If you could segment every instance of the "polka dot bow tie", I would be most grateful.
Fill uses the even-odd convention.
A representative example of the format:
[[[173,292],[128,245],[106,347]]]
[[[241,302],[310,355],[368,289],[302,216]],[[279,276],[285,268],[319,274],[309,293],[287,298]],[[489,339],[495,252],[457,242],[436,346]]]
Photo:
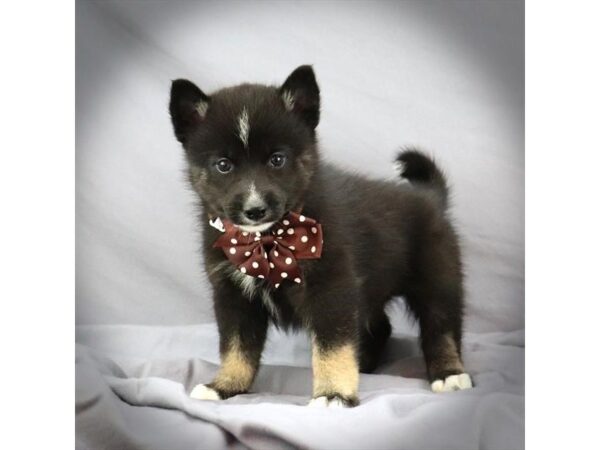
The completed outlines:
[[[281,221],[274,224],[270,230],[262,233],[242,231],[230,222],[217,219],[210,224],[224,233],[215,242],[213,247],[222,249],[229,260],[244,274],[270,281],[277,289],[283,280],[289,280],[299,284],[303,282],[301,270],[296,260],[303,259],[318,259],[321,255],[323,242],[322,227],[315,220],[290,211]]]

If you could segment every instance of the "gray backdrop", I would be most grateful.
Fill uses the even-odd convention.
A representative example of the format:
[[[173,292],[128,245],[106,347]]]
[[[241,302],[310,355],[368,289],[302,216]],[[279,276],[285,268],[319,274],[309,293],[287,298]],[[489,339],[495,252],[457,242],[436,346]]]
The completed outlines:
[[[524,292],[523,3],[504,1],[332,2],[233,2],[79,1],[77,5],[77,150],[77,235],[76,436],[78,449],[139,449],[294,448],[495,449],[500,450],[524,448]],[[305,407],[311,392],[310,343],[306,334],[288,335],[271,331],[252,392],[220,402],[192,400],[187,394],[196,384],[210,381],[218,367],[218,335],[213,321],[209,291],[197,249],[200,236],[195,221],[194,198],[184,182],[182,150],[174,138],[167,111],[170,80],[188,76],[206,91],[241,82],[281,83],[296,66],[313,63],[322,91],[322,121],[318,128],[324,156],[342,166],[378,177],[395,177],[391,162],[400,145],[418,144],[435,155],[448,174],[454,189],[453,213],[464,240],[468,301],[463,357],[475,389],[443,394],[431,393],[416,335],[397,306],[394,310],[394,332],[377,373],[360,376],[360,406],[349,410],[316,410]]]
[[[523,3],[504,1],[391,2],[301,2],[84,2],[77,3],[77,106],[76,172],[77,323],[180,325],[213,321],[209,293],[197,249],[200,236],[195,222],[194,199],[184,183],[182,150],[173,136],[167,109],[170,80],[187,76],[207,92],[239,82],[281,83],[298,64],[313,63],[322,92],[322,120],[318,129],[323,156],[346,167],[381,177],[395,176],[390,162],[399,145],[416,144],[433,153],[447,172],[453,186],[453,212],[464,242],[468,290],[467,331],[509,331],[523,328],[524,258],[524,76]]]

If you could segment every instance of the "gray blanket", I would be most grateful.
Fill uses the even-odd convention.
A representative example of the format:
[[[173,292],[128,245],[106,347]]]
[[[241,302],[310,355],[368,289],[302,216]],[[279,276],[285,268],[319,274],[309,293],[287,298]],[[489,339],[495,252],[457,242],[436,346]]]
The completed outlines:
[[[433,394],[424,376],[424,368],[415,335],[394,335],[382,365],[376,374],[361,375],[360,388],[361,405],[353,409],[334,410],[306,408],[311,392],[310,343],[304,334],[285,336],[272,329],[259,374],[251,393],[220,402],[192,400],[187,395],[195,384],[209,381],[217,368],[217,334],[214,325],[184,327],[84,326],[78,327],[77,368],[77,440],[79,448],[210,449],[228,446],[267,449],[294,448],[339,449],[518,449],[524,446],[524,353],[522,332],[469,334],[465,337],[464,359],[476,385],[472,390]]]

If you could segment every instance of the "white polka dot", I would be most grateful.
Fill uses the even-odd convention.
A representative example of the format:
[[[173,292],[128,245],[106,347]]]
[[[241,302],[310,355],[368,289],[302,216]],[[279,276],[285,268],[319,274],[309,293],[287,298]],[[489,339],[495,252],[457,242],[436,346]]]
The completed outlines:
[[[271,269],[274,269],[275,267],[275,265],[271,262],[270,261],[269,265]]]
[[[232,237],[231,242],[232,244],[236,244],[238,243],[237,239],[233,238]]]
[[[282,237],[280,236],[278,236],[277,239],[282,239]]]
[[[255,236],[254,241],[260,241],[260,237],[256,237]]]
[[[245,267],[241,267],[240,270],[241,272],[245,274],[247,271]]]
[[[299,216],[299,221],[302,222],[304,222],[306,219],[306,217],[302,215]]]
[[[318,230],[317,229],[316,227],[312,227],[311,230],[313,234],[316,234]]]
[[[280,284],[278,283],[276,283],[275,286],[275,288],[278,288]]]
[[[293,235],[294,234],[294,230],[295,229],[291,228],[287,230],[287,232],[289,235]]]
[[[251,252],[249,251],[247,251],[243,254],[247,257],[251,255]]]
[[[278,229],[277,232],[278,236],[279,235],[283,234],[284,230],[282,229]]]
[[[281,275],[282,278],[287,278],[288,274],[286,272],[282,272]]]
[[[263,254],[264,259],[267,259],[267,255],[268,254],[264,253]]]
[[[255,232],[255,235],[258,237],[262,236],[261,235],[261,233],[259,232]]]
[[[310,250],[311,250],[312,253],[315,253],[316,251],[316,246],[312,246]]]
[[[293,251],[295,250],[295,246],[289,246],[288,248]]]
[[[263,279],[265,278],[264,275],[260,275],[259,273],[258,278]]]
[[[236,249],[234,248],[230,248],[229,250],[230,254],[234,254],[236,253]]]
[[[288,220],[283,220],[283,224],[287,226],[291,224],[290,223]]]
[[[246,231],[243,231],[242,234],[243,236],[247,236],[250,234]]]
[[[277,250],[274,250],[274,256],[277,257],[279,256],[279,254]]]
[[[301,279],[299,278],[295,278],[294,281],[299,284],[301,283]]]
[[[252,265],[253,268],[257,269],[259,266],[260,265],[256,262],[253,262]]]
[[[290,265],[292,262],[292,258],[288,257],[285,260],[286,264]]]
[[[306,236],[302,236],[301,238],[301,242],[306,243],[308,241],[308,237]]]

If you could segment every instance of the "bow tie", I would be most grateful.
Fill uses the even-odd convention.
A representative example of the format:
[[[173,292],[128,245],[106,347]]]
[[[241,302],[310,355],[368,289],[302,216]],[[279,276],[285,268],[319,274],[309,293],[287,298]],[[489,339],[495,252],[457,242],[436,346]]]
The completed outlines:
[[[288,280],[298,283],[302,283],[302,274],[297,259],[318,259],[321,255],[323,241],[321,225],[314,220],[290,211],[283,219],[272,226],[267,232],[249,232],[241,230],[230,222],[217,219],[209,223],[224,232],[215,242],[213,247],[222,249],[229,260],[244,274],[269,281],[277,288],[283,280]]]

